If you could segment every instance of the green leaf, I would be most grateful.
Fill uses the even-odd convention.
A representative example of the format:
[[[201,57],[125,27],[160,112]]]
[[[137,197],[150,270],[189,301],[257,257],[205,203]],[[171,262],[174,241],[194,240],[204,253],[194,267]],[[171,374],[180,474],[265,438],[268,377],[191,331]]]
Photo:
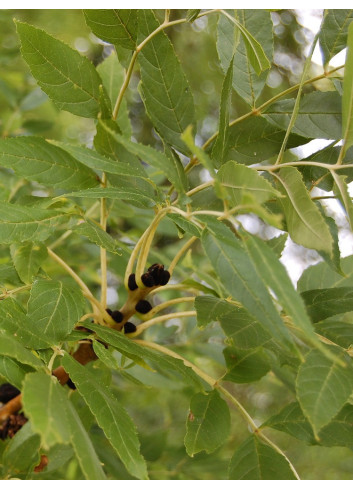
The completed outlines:
[[[262,277],[265,284],[272,290],[286,313],[292,320],[295,327],[303,331],[312,344],[317,346],[317,348],[322,349],[325,355],[325,350],[322,344],[317,338],[305,308],[304,303],[301,297],[296,291],[289,277],[285,268],[276,256],[274,252],[260,239],[247,233],[242,234],[244,245],[255,269],[258,275]]]
[[[32,432],[31,423],[26,423],[14,436],[7,445],[3,455],[3,464],[5,467],[7,472],[13,476],[23,473],[31,472],[35,466],[40,462],[40,455],[39,451],[41,443],[40,435]]]
[[[326,446],[345,446],[349,448],[353,447],[352,446],[353,428],[353,404],[346,404],[333,420],[320,431],[319,436],[320,440],[320,444]]]
[[[334,179],[334,192],[339,198],[346,212],[346,216],[351,230],[353,230],[353,207],[352,198],[350,195],[346,181],[347,177],[342,175],[338,175],[336,172],[332,171],[331,173]]]
[[[145,462],[139,451],[139,443],[135,426],[125,410],[120,404],[115,397],[82,366],[66,354],[61,362],[75,384],[79,392],[96,418],[98,424],[102,429],[127,469],[131,474],[140,479],[147,479],[147,471]]]
[[[86,188],[98,185],[97,175],[62,149],[49,143],[42,138],[30,136],[10,138],[0,140],[0,164],[4,167],[13,169],[16,174],[27,179],[36,181],[40,183],[52,186],[54,188],[73,189]]]
[[[113,238],[97,224],[93,221],[87,218],[86,221],[77,223],[79,224],[73,228],[73,231],[79,234],[88,238],[92,242],[105,249],[110,252],[120,254],[121,250],[117,241]]]
[[[334,288],[312,290],[308,290],[302,293],[301,295],[305,303],[309,315],[314,323],[316,323],[334,315],[350,311],[353,311],[353,287],[338,287]]]
[[[89,480],[101,480],[106,478],[88,435],[83,426],[77,413],[68,399],[67,393],[54,376],[43,373],[33,373],[26,376],[23,389],[23,404],[25,413],[30,419],[32,425],[33,431],[40,434],[44,448],[47,449],[59,443],[67,444],[71,443],[83,474]]]
[[[133,142],[121,135],[112,132],[111,135],[118,143],[125,147],[128,151],[137,156],[140,160],[162,172],[175,187],[179,192],[184,193],[187,189],[187,179],[182,165],[179,160],[175,159],[172,154],[168,155],[162,153],[154,148],[138,143]],[[105,126],[106,132],[111,130]],[[105,124],[102,121],[101,124]]]
[[[167,355],[161,354],[149,348],[141,346],[117,331],[101,326],[93,324],[89,327],[96,332],[99,338],[112,346],[125,356],[135,361],[139,359],[152,362],[153,366],[157,367],[166,375],[171,374],[174,376],[181,377],[184,382],[200,389],[201,383],[198,377],[191,368],[184,365],[183,361],[180,360]]]
[[[200,228],[192,222],[189,220],[178,214],[168,214],[167,216],[170,220],[174,222],[178,228],[182,229],[183,232],[188,233],[194,236],[200,237],[201,235]]]
[[[15,244],[11,244],[10,248],[11,252],[11,256],[19,276],[24,283],[31,284],[33,277],[37,274],[42,262],[47,258],[47,247],[41,243],[27,242],[28,243]]]
[[[150,207],[154,204],[154,200],[148,196],[144,195],[141,191],[135,188],[131,187],[131,188],[125,186],[121,188],[115,187],[99,188],[95,188],[73,192],[65,194],[60,197],[70,197],[81,198],[96,199],[100,198],[117,199],[121,199],[130,202],[138,207]]]
[[[252,164],[262,162],[277,155],[280,149],[286,132],[270,123],[262,116],[254,116],[231,126],[229,132],[229,145],[226,160],[233,160],[243,164]],[[295,134],[291,134],[287,144],[288,149],[293,147],[300,146],[308,142],[308,139]]]
[[[292,345],[292,341],[286,328],[273,302],[272,298],[263,281],[263,278],[257,272],[245,249],[239,241],[229,232],[230,236],[224,234],[217,237],[212,233],[206,230],[202,233],[202,243],[207,255],[219,278],[233,298],[241,303],[255,319],[259,322],[270,335],[283,342],[287,347]]]
[[[218,24],[217,39],[217,49],[219,58],[224,72],[226,72],[232,57],[234,56],[232,81],[233,87],[239,94],[243,98],[250,104],[254,106],[256,100],[260,94],[265,84],[268,73],[268,69],[273,56],[273,43],[272,22],[270,12],[263,10],[245,9],[247,10],[238,9],[240,10],[227,10],[228,14],[233,18],[232,22],[229,17],[220,16]]]
[[[241,164],[238,164],[234,161],[229,161],[221,167],[217,175],[221,184],[226,188],[228,196],[232,206],[237,206],[243,204],[243,197],[244,193],[250,193],[259,204],[261,204],[274,197],[281,197],[281,194],[264,178],[254,169]]]
[[[118,57],[114,51],[97,66],[97,70],[102,80],[105,90],[111,101],[111,109],[113,109],[117,99],[120,90],[125,78],[125,72],[123,67],[119,62]],[[131,137],[132,131],[127,104],[126,98],[123,98],[121,103],[116,121],[122,132],[126,137]]]
[[[328,9],[325,13],[324,21],[321,27],[319,38],[320,46],[323,58],[323,63],[325,67],[332,58],[346,47],[348,28],[353,18],[352,10],[348,9]]]
[[[230,412],[227,404],[219,395],[215,389],[207,394],[199,393],[195,394],[191,399],[189,413],[187,418],[186,431],[184,442],[188,455],[192,457],[197,453],[204,450],[207,453],[212,453],[219,447],[225,443],[230,431]]]
[[[341,109],[342,101],[341,97],[338,93],[333,91],[321,92],[317,91],[304,95],[301,100],[299,110],[292,132],[301,136],[305,137],[336,140],[341,138],[342,131],[341,120]],[[291,116],[294,109],[295,99],[284,99],[273,104],[263,112],[263,116],[270,122],[284,130],[288,127]]]
[[[269,341],[271,337],[261,324],[252,317],[247,311],[232,304],[227,301],[219,299],[214,296],[197,296],[195,299],[195,308],[197,312],[197,318],[198,326],[202,328],[212,321],[218,320],[224,332],[228,338],[237,348],[244,349],[256,348]]]
[[[13,359],[9,357],[4,356],[0,356],[0,376],[4,377],[8,382],[16,387],[21,390],[23,381],[26,374],[30,371],[32,371],[30,368],[20,364],[20,363]]]
[[[199,12],[200,14],[201,9],[190,9],[187,11],[186,18],[187,22],[192,23],[195,21],[198,16]]]
[[[353,287],[353,256],[349,256],[341,259],[341,267],[343,271],[343,275],[337,273],[333,271],[326,262],[322,262],[307,268],[303,273],[299,280],[297,285],[298,291],[302,292],[313,289],[336,287]]]
[[[221,96],[219,118],[219,127],[217,137],[212,149],[212,157],[218,164],[215,165],[219,168],[225,161],[225,157],[228,149],[229,131],[229,121],[230,115],[229,115],[231,103],[233,70],[233,58],[232,58],[223,83]]]
[[[60,211],[32,208],[28,206],[23,206],[16,204],[0,202],[0,243],[5,244],[11,244],[15,242],[32,241],[43,241],[53,234],[53,231],[57,229],[58,225],[67,220],[67,216],[63,215]]]
[[[137,11],[130,9],[86,9],[84,12],[86,22],[96,36],[104,41],[112,44],[121,46],[128,49],[134,49],[136,44],[137,28]]]
[[[296,243],[306,247],[318,250],[322,250],[332,255],[333,240],[328,227],[318,209],[313,202],[304,184],[300,172],[295,168],[287,167],[281,169],[279,173],[274,174],[280,183],[279,188],[281,192],[285,197],[280,200],[285,214],[288,231],[290,236]]]
[[[96,171],[100,171],[113,174],[126,176],[147,178],[147,174],[142,165],[138,163],[118,160],[115,161],[100,154],[95,151],[85,147],[57,141],[53,141],[54,144],[59,146],[67,152],[71,154],[77,161]]]
[[[139,55],[141,81],[140,92],[147,112],[152,122],[162,139],[178,150],[186,154],[190,154],[184,143],[180,140],[180,136],[189,125],[194,125],[194,105],[190,87],[169,39],[165,33],[161,31],[151,39],[143,48]],[[160,26],[151,9],[142,9],[139,12],[139,42],[143,41],[154,30]]]
[[[347,51],[343,83],[342,112],[342,137],[344,140],[343,157],[346,152],[353,143],[353,25],[351,22],[348,29]]]
[[[292,402],[283,408],[279,413],[272,416],[261,426],[267,427],[282,431],[292,436],[309,444],[315,443],[314,434],[311,425],[305,417],[298,402]]]
[[[78,414],[71,403],[68,401],[64,406],[70,429],[70,440],[82,472],[87,480],[105,480],[106,478],[102,468],[102,465],[98,458],[93,445],[82,423]]]
[[[40,359],[33,353],[29,350],[24,347],[18,340],[3,331],[0,331],[0,355],[7,356],[12,358],[23,364],[28,365],[36,369],[40,369],[44,367],[44,365]]]
[[[266,445],[255,435],[251,435],[235,452],[230,462],[229,469],[229,479],[236,480],[292,480],[297,478],[291,469],[287,460],[270,446]]]
[[[316,324],[315,323],[315,328],[318,333],[332,341],[343,348],[348,349],[353,343],[353,331],[352,324],[338,319],[337,320],[331,319],[333,320],[325,320]]]
[[[298,373],[296,386],[298,399],[305,415],[309,420],[313,428],[316,437],[321,429],[331,421],[347,401],[353,390],[353,366],[350,358],[341,348],[330,346],[330,350],[336,355],[337,360],[330,359],[323,355],[320,351],[312,350],[306,356],[305,361],[300,367]],[[337,361],[344,361],[344,366]]]
[[[77,322],[83,314],[85,302],[82,294],[79,288],[69,286],[60,281],[37,280],[33,285],[28,304],[28,317],[35,326],[35,330],[46,339],[54,344],[63,340],[72,330]]]
[[[36,326],[25,313],[22,307],[17,301],[10,297],[5,300],[0,301],[0,330],[4,331],[10,335],[13,335],[25,347],[39,349],[45,349],[51,346],[49,342],[42,336],[41,332],[38,333]]]
[[[248,383],[256,381],[260,379],[270,371],[270,364],[268,358],[262,349],[250,350],[242,350],[232,347],[228,347],[223,350],[223,354],[225,358],[227,369],[227,371],[223,379],[229,381],[236,383]]]
[[[54,38],[42,30],[21,22],[16,21],[16,26],[21,42],[21,50],[23,58],[28,64],[34,77],[42,89],[53,101],[58,108],[83,117],[97,117],[100,105],[99,100],[100,96],[99,89],[102,82],[96,70],[91,62],[63,42]]]

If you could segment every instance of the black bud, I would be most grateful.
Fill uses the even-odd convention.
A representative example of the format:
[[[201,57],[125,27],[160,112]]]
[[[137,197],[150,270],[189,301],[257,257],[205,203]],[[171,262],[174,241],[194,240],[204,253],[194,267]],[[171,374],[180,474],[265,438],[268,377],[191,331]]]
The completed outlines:
[[[155,283],[153,276],[148,272],[141,276],[141,280],[143,284],[147,287],[152,287],[156,284]]]
[[[106,311],[111,317],[112,314],[112,310],[109,308],[107,308]]]
[[[137,328],[136,327],[133,323],[129,322],[126,322],[124,326],[124,333],[126,334],[133,333],[135,332]]]
[[[163,270],[162,274],[161,272],[160,285],[165,285],[169,282],[170,278],[170,274],[168,270]]]
[[[130,274],[129,278],[128,279],[128,288],[132,291],[136,290],[138,288],[135,277],[135,274]]]
[[[115,322],[120,323],[123,319],[123,314],[118,310],[116,310],[111,313],[111,316]]]
[[[135,307],[136,311],[142,314],[145,314],[149,312],[152,308],[151,304],[146,300],[140,300],[136,305]]]
[[[0,386],[0,402],[5,404],[15,397],[20,394],[20,392],[17,388],[12,385],[8,383],[5,383]]]
[[[154,280],[156,286],[160,284],[161,274],[162,274],[164,269],[164,265],[156,263],[157,264],[154,264],[148,269],[150,273]]]
[[[68,387],[73,390],[76,390],[76,387],[72,380],[69,377],[69,380],[67,382]]]

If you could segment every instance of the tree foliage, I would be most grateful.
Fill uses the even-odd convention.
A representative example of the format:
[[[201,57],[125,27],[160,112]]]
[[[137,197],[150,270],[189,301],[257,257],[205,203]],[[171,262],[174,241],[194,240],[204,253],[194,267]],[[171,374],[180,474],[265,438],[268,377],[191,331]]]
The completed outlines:
[[[69,13],[88,35],[80,38],[67,17],[60,32],[46,25],[46,11],[1,12],[5,39],[17,40],[16,49],[1,48],[0,103],[0,284],[0,467],[2,479],[282,479],[313,478],[327,467],[307,468],[302,458],[312,450],[330,446],[330,466],[352,447],[353,377],[352,349],[353,261],[340,253],[339,236],[342,227],[353,229],[353,208],[348,186],[353,179],[352,139],[353,129],[353,32],[351,10],[325,10],[320,29],[295,81],[278,61],[280,19],[295,18],[294,12],[258,10],[97,10]],[[318,261],[305,270],[295,285],[291,279],[283,251],[292,242]],[[346,67],[330,67],[331,59],[347,46]],[[310,57],[318,42],[323,56],[323,68],[314,64]],[[345,222],[330,211],[333,198],[342,206]],[[301,146],[320,139],[323,149],[304,151]],[[336,465],[333,478],[348,478]],[[291,51],[296,64],[301,57],[297,47]],[[273,76],[281,81],[274,87]]]

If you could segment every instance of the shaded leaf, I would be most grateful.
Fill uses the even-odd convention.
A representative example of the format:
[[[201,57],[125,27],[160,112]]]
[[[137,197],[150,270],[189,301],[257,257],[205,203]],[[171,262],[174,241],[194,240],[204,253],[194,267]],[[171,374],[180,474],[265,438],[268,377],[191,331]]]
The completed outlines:
[[[309,290],[305,291],[301,295],[306,305],[307,311],[313,322],[316,323],[334,315],[350,311],[353,311],[353,287],[338,287],[336,288]]]
[[[343,157],[345,153],[353,143],[353,25],[351,22],[348,29],[347,51],[343,83],[342,110],[342,137],[344,140]],[[350,220],[351,228],[352,226],[352,221]]]
[[[231,104],[233,69],[233,58],[232,58],[223,83],[221,96],[219,118],[219,127],[217,137],[212,149],[212,157],[218,164],[215,165],[219,168],[224,161],[227,152],[229,135],[229,113]]]
[[[285,133],[286,132],[270,123],[262,116],[254,116],[231,126],[229,132],[229,145],[226,160],[233,160],[243,164],[252,164],[262,162],[272,157],[277,155],[280,150]],[[295,134],[291,134],[287,144],[288,149],[308,143],[308,139]]]
[[[0,356],[0,376],[4,377],[8,382],[16,387],[21,390],[23,381],[26,374],[30,371],[33,371],[28,366],[22,365],[18,362],[10,357],[4,356]]]
[[[0,301],[0,329],[13,336],[25,347],[39,349],[45,349],[51,346],[49,342],[42,336],[41,332],[38,332],[36,326],[26,314],[21,305],[17,301],[10,297],[5,300]]]
[[[133,142],[126,138],[116,133],[112,133],[112,137],[114,137],[118,143],[125,147],[128,151],[137,156],[142,162],[155,168],[164,173],[166,177],[175,187],[178,191],[184,193],[187,189],[187,180],[181,160],[175,159],[171,151],[169,155],[164,154],[150,146],[148,146],[138,143]],[[110,128],[106,128],[107,132]]]
[[[41,243],[27,242],[28,243],[16,244],[12,244],[10,247],[12,259],[18,274],[22,281],[28,284],[32,283],[33,276],[37,274],[42,263],[47,257],[47,247]]]
[[[328,9],[325,14],[324,20],[320,30],[319,40],[320,42],[320,46],[323,58],[323,64],[326,66],[333,57],[346,47],[348,31],[348,27],[353,19],[353,11],[349,9]]]
[[[324,251],[331,255],[332,251],[333,241],[328,227],[319,211],[311,199],[302,179],[301,175],[297,169],[292,167],[281,168],[281,171],[275,174],[276,178],[280,182],[279,189],[286,196],[280,200],[286,219],[288,231],[293,241],[305,247]]]
[[[215,389],[207,394],[199,393],[195,394],[191,399],[190,404],[190,410],[187,418],[186,431],[184,442],[188,455],[192,457],[197,453],[204,450],[208,453],[212,453],[219,447],[225,443],[230,431],[230,415],[228,405],[219,395]]]
[[[201,386],[200,380],[190,367],[185,366],[181,360],[159,353],[149,348],[140,345],[128,338],[123,334],[117,331],[98,325],[93,324],[89,327],[94,330],[101,339],[109,344],[125,356],[135,361],[139,359],[152,362],[153,366],[157,367],[165,374],[171,374],[175,376],[180,377],[189,384],[193,385],[195,387],[200,388]]]
[[[229,479],[236,480],[292,480],[297,478],[291,469],[288,461],[271,447],[261,442],[257,436],[252,435],[236,450],[230,462],[229,469]]]
[[[244,203],[243,195],[249,193],[250,193],[259,204],[261,204],[274,197],[281,197],[281,194],[264,178],[254,169],[241,164],[238,164],[234,161],[227,161],[220,169],[217,175],[222,186],[226,188],[227,193],[232,206],[237,206]]]
[[[334,179],[334,192],[338,197],[342,204],[345,210],[348,222],[351,230],[353,230],[353,207],[352,198],[350,195],[346,181],[347,177],[339,175],[333,171],[331,173]]]
[[[72,229],[73,231],[79,234],[88,238],[92,242],[105,249],[110,252],[120,254],[121,250],[117,241],[113,238],[97,224],[93,221],[87,218],[86,221],[78,223],[78,225]]]
[[[327,139],[340,139],[342,131],[341,122],[341,110],[342,100],[340,95],[335,91],[321,92],[317,91],[304,95],[301,100],[298,114],[294,125],[291,132],[304,137]],[[270,122],[284,130],[288,127],[291,116],[294,109],[295,98],[279,100],[273,104],[263,112],[263,116]]]
[[[41,440],[39,435],[32,432],[31,425],[30,423],[26,423],[15,435],[8,444],[3,454],[3,459],[2,461],[8,472],[13,476],[23,473],[31,472],[35,466],[39,463],[40,457],[39,451],[41,444]]]
[[[303,273],[298,282],[297,286],[299,291],[303,292],[307,290],[318,289],[323,289],[333,287],[353,287],[353,256],[349,256],[341,259],[341,266],[344,274],[342,275],[333,271],[326,262],[322,262],[307,268]]]
[[[147,471],[145,462],[139,451],[139,443],[135,426],[125,410],[117,400],[103,384],[99,382],[82,366],[67,354],[62,360],[62,364],[68,373],[93,414],[96,418],[98,424],[102,429],[129,472],[136,477],[140,479],[147,479]]]
[[[314,433],[309,422],[305,417],[298,402],[292,402],[283,408],[279,413],[272,416],[261,426],[269,427],[284,432],[298,439],[311,444],[315,443]]]
[[[251,350],[242,350],[232,347],[228,347],[223,350],[223,354],[225,358],[227,369],[227,371],[223,379],[229,381],[236,383],[250,383],[258,380],[268,373],[270,369],[270,364],[268,358],[262,349]]]
[[[230,236],[225,234],[217,237],[212,233],[205,229],[202,235],[202,243],[208,257],[218,276],[232,297],[243,305],[254,318],[258,320],[267,332],[272,336],[283,342],[287,347],[293,344],[286,327],[282,321],[262,278],[257,272],[245,249],[239,241],[237,241],[229,230]]]
[[[346,446],[350,448],[352,447],[353,433],[353,404],[346,404],[333,420],[320,431],[319,436],[320,440],[320,444],[326,446]]]
[[[23,364],[28,365],[36,369],[40,369],[44,367],[44,365],[40,359],[36,355],[26,348],[12,336],[11,336],[3,331],[0,331],[0,355],[6,356],[10,357]]]
[[[125,72],[123,67],[119,62],[116,52],[113,52],[97,66],[97,70],[102,79],[103,85],[111,102],[110,109],[113,110],[115,104],[120,90],[125,78]],[[123,98],[120,105],[118,115],[116,119],[118,125],[124,135],[131,138],[132,129],[128,111],[126,98]]]
[[[139,55],[141,79],[140,91],[146,110],[156,129],[163,139],[176,149],[186,154],[190,153],[180,138],[181,135],[188,126],[194,124],[194,106],[193,99],[188,82],[182,69],[179,61],[175,54],[173,47],[165,33],[161,31],[150,40],[143,48]],[[143,41],[152,31],[160,26],[152,11],[147,9],[140,9],[139,14],[139,41]]]
[[[273,52],[273,42],[272,23],[270,12],[262,10],[248,9],[244,10],[240,9],[238,10],[227,10],[228,14],[234,19],[233,23],[228,17],[220,16],[218,24],[217,39],[217,49],[223,70],[225,73],[233,56],[234,56],[233,67],[233,87],[239,94],[243,98],[250,104],[254,106],[257,98],[260,94],[264,86],[268,73],[267,71],[270,66],[269,60],[272,60]]]
[[[249,349],[258,347],[270,340],[271,337],[261,324],[257,321],[244,309],[231,304],[227,301],[219,299],[214,296],[197,296],[195,299],[195,308],[197,312],[197,321],[199,327],[204,327],[212,321],[218,320],[224,332],[228,338],[237,348],[244,349]]]
[[[316,350],[311,350],[307,355],[304,362],[299,368],[296,385],[298,399],[305,415],[309,420],[313,428],[315,434],[318,435],[319,431],[332,420],[332,419],[340,410],[347,401],[353,390],[353,368],[351,360],[344,351],[337,347],[329,346],[330,350],[336,355],[337,361],[328,358],[320,352]],[[339,364],[337,360],[344,361],[344,365]]]

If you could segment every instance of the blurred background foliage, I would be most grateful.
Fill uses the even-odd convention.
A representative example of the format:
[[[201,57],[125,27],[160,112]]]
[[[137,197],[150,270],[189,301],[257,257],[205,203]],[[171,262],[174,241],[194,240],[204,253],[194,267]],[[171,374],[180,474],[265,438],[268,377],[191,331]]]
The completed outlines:
[[[0,10],[0,136],[37,135],[46,138],[91,146],[95,132],[94,122],[57,109],[37,85],[20,55],[18,38],[13,18],[33,24],[65,42],[98,65],[111,51],[112,47],[97,39],[86,26],[82,12],[78,10]],[[136,380],[132,382],[118,372],[114,374],[113,383],[118,397],[131,414],[138,428],[142,444],[142,452],[148,461],[151,479],[226,479],[228,461],[235,449],[247,435],[247,428],[237,412],[232,409],[232,434],[225,446],[211,455],[202,453],[191,459],[187,456],[183,443],[190,393],[186,387],[134,365],[128,371]],[[199,124],[196,143],[201,144],[217,130],[221,89],[224,77],[219,62],[215,46],[217,15],[202,17],[192,24],[176,26],[167,31],[179,56],[192,88]],[[270,73],[259,103],[298,82],[303,66],[305,48],[314,35],[300,24],[296,10],[277,10],[272,13],[275,38],[275,64]],[[223,373],[224,336],[217,323],[200,332],[192,318],[189,322],[170,321],[167,328],[150,328],[145,338],[173,345],[176,350],[217,377]],[[353,479],[353,452],[347,448],[309,446],[283,433],[272,431],[271,436],[286,453],[303,479]],[[258,382],[247,386],[228,384],[231,390],[259,424],[293,400],[291,389],[270,373]],[[77,255],[76,270],[98,296],[99,247],[71,235],[68,245],[60,245],[60,255],[68,260]],[[150,221],[150,212],[119,203],[119,218],[112,208],[109,230],[112,235],[128,243],[139,237]],[[134,139],[158,147],[159,139],[147,118],[137,88],[139,77],[137,68],[133,76],[127,96]],[[179,238],[173,223],[165,220],[158,230],[152,260],[168,263],[178,248]],[[98,428],[92,425],[91,434],[100,457],[114,479],[131,479]],[[110,255],[109,268],[110,305],[122,304],[125,300],[122,279],[128,255]],[[12,173],[0,169],[0,193],[16,192],[14,200],[23,202],[32,195],[41,195],[41,186],[34,183],[14,182]],[[210,274],[210,267],[196,249],[191,256],[187,255],[179,272],[179,279],[191,278],[199,282],[205,279],[200,270]],[[47,473],[46,478],[80,479],[81,475],[77,464],[65,450],[61,454],[62,466]],[[232,119],[249,111],[249,106],[234,92],[231,113]],[[0,272],[4,273],[9,256],[9,250],[2,248],[0,252]],[[82,405],[81,414],[88,426],[93,423],[88,410]],[[172,10],[171,19],[185,16],[186,10]],[[105,370],[99,361],[89,368]],[[16,285],[16,277],[9,277],[8,281]],[[49,266],[42,273],[52,275]],[[145,382],[147,386],[140,385],[139,381]]]

